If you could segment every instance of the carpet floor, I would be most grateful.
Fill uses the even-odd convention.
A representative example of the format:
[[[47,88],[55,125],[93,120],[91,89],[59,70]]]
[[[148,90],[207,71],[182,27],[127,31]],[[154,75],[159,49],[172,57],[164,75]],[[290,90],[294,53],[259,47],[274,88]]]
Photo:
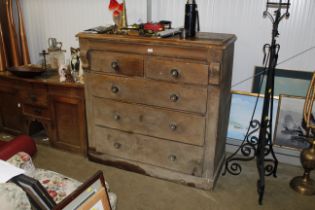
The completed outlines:
[[[283,164],[279,165],[277,178],[267,177],[264,201],[263,205],[259,206],[257,201],[258,197],[256,192],[257,170],[254,161],[244,164],[242,175],[236,176],[228,175],[220,177],[214,191],[206,191],[138,174],[95,163],[82,156],[54,149],[45,145],[38,145],[38,152],[34,158],[34,163],[36,167],[43,168],[56,171],[81,181],[83,181],[98,170],[103,170],[105,178],[109,183],[111,190],[117,194],[118,198],[118,210],[257,210],[268,210],[272,209],[279,210],[315,210],[315,196],[304,196],[297,193],[290,189],[289,184],[290,180],[295,176],[302,174],[302,168]],[[314,172],[311,177],[314,178]]]

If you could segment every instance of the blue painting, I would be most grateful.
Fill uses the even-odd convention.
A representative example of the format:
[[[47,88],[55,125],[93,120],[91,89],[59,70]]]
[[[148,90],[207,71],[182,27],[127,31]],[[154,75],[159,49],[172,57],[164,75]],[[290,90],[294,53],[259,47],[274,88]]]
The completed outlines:
[[[243,141],[247,132],[251,120],[252,114],[254,110],[257,97],[257,94],[253,94],[242,92],[232,93],[232,98],[231,105],[229,121],[227,137],[231,139],[235,139],[238,140]],[[257,108],[256,109],[255,114],[253,119],[260,121],[262,112],[263,104],[263,97],[258,96]],[[274,99],[273,108],[273,121],[272,126],[274,131],[276,117],[277,115],[278,103],[278,99]]]

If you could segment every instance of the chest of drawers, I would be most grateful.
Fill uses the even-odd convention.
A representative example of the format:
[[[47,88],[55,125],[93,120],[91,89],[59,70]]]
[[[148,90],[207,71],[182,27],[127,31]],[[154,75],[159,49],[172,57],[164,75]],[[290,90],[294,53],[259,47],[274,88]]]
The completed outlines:
[[[148,175],[186,184],[192,186],[207,189],[213,188],[225,156],[225,142],[231,97],[230,90],[235,36],[226,34],[200,33],[195,40],[181,40],[177,38],[159,39],[128,36],[87,34],[78,34],[83,64],[85,71],[85,85],[88,131],[88,155],[91,160]]]

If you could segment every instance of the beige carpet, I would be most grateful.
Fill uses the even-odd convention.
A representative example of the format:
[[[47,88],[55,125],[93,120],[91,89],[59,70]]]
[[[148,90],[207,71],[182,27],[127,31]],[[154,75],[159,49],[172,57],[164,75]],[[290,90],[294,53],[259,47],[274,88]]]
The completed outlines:
[[[118,196],[118,210],[253,210],[257,209],[262,210],[268,210],[272,209],[279,210],[315,210],[315,196],[303,196],[296,193],[290,189],[289,182],[293,176],[302,174],[302,168],[279,164],[278,178],[267,177],[266,190],[263,207],[257,204],[257,198],[256,187],[257,175],[254,161],[246,165],[243,169],[243,173],[239,176],[226,175],[220,178],[218,184],[213,192],[201,190],[170,182],[114,168],[91,162],[88,159],[81,156],[57,150],[44,145],[38,145],[38,152],[34,159],[35,167],[50,169],[64,174],[82,181],[98,170],[103,170],[107,181],[109,182],[111,188]],[[314,174],[311,175],[314,179]]]

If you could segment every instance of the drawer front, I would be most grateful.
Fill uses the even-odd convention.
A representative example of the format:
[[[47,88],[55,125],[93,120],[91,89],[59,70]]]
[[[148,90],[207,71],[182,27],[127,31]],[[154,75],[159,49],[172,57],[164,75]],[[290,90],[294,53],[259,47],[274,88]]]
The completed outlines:
[[[151,137],[144,136],[136,134],[132,134],[111,129],[98,127],[96,125],[95,130],[96,151],[99,152],[126,159],[154,165],[157,166],[170,169],[176,171],[197,176],[201,176],[202,171],[201,167],[202,163],[203,151],[201,147],[183,144],[170,141],[162,140]]]
[[[94,71],[109,73],[121,75],[134,76],[143,76],[143,56],[128,54],[110,52],[102,51],[92,51],[90,54],[91,70]]]
[[[204,142],[205,119],[198,115],[175,112],[167,110],[158,109],[146,106],[137,105],[117,102],[110,100],[98,98],[94,98],[94,114],[95,124],[126,131],[133,132],[156,137],[163,138],[190,144],[202,146]]]
[[[156,58],[148,58],[145,62],[145,76],[149,78],[168,81],[184,83],[200,85],[208,85],[208,66],[203,64],[193,63],[174,61]]]
[[[30,104],[42,106],[47,106],[48,102],[48,97],[47,90],[46,86],[40,85],[33,86],[31,85],[23,85],[20,92],[21,95],[20,96],[22,100],[22,102],[26,104]]]
[[[26,105],[23,105],[23,114],[35,117],[49,119],[50,117],[50,115],[48,110],[49,109],[40,107],[28,105],[24,104]]]
[[[163,107],[205,114],[206,110],[207,87],[201,87],[167,83],[150,80],[131,78],[95,75],[92,74],[87,76],[86,84],[92,95],[100,97],[125,101],[129,102],[138,103]]]

